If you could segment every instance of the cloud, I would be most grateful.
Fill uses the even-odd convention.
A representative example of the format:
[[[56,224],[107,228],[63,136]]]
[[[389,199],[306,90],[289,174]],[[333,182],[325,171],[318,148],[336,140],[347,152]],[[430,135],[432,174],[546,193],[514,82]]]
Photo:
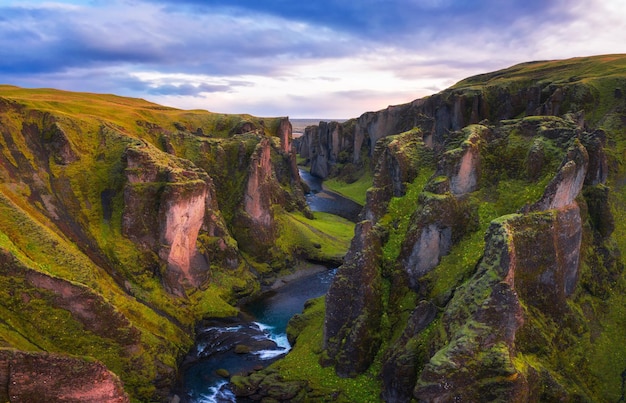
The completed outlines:
[[[121,0],[100,1],[58,0],[54,3],[31,0],[0,3],[0,49],[0,82],[32,87],[37,86],[135,96],[177,107],[203,108],[221,112],[342,118],[356,116],[364,111],[404,102],[441,90],[468,76],[531,60],[562,58],[592,54],[624,52],[622,38],[626,28],[626,5],[623,1],[574,0],[364,0],[357,2],[334,0],[303,2],[280,0]]]
[[[89,6],[64,9],[46,6],[32,7],[0,7],[0,12],[3,17],[0,21],[0,72],[23,73],[27,74],[58,71],[63,69],[121,63],[154,66],[169,72],[180,71],[220,75],[238,73],[271,73],[291,58],[324,58],[350,51],[353,42],[323,29],[314,30],[301,23],[291,23],[270,15],[259,15],[249,12],[227,13],[210,10],[194,15],[147,3],[114,1],[97,7]]]
[[[567,13],[567,6],[572,3],[564,0],[478,0],[470,2],[462,0],[365,0],[357,2],[338,0],[320,0],[313,2],[302,2],[278,0],[151,0],[152,3],[167,5],[170,10],[182,10],[191,9],[200,14],[218,11],[235,14],[242,13],[255,13],[274,16],[288,22],[305,23],[315,29],[324,28],[376,42],[387,42],[391,40],[407,40],[407,45],[416,39],[436,41],[440,38],[454,37],[460,32],[468,33],[488,27],[505,34],[516,21],[531,16],[537,25],[549,21],[557,14],[562,16]]]

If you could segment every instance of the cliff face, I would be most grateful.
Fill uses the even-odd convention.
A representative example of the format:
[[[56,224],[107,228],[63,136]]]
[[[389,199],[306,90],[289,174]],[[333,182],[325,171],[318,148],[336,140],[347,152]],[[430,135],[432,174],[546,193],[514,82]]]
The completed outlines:
[[[520,328],[533,326],[524,322],[532,314],[529,309],[535,308],[553,320],[559,321],[571,311],[566,298],[572,295],[578,282],[583,229],[579,205],[574,201],[582,189],[582,182],[587,170],[587,153],[581,145],[570,152],[561,168],[532,212],[507,216],[492,222],[486,234],[484,255],[473,277],[458,290],[448,304],[442,322],[447,335],[447,344],[436,352],[422,370],[413,393],[416,398],[425,400],[454,399],[471,400],[486,396],[513,401],[527,401],[541,392],[534,379],[536,368],[524,371],[516,367],[512,360],[524,348],[516,344],[523,344],[516,334]],[[543,200],[552,200],[547,206]]]
[[[560,116],[570,113],[582,113],[575,118],[595,124],[601,117],[596,106],[607,101],[600,101],[601,94],[595,87],[586,85],[583,72],[572,71],[566,81],[558,76],[560,69],[551,67],[550,62],[539,62],[529,68],[535,69],[533,74],[526,74],[523,65],[513,67],[505,78],[511,80],[504,85],[500,85],[502,79],[497,73],[480,75],[463,80],[451,88],[434,95],[405,104],[392,106],[376,112],[368,112],[341,125],[336,122],[320,122],[319,126],[312,126],[306,130],[303,136],[296,140],[298,151],[302,157],[309,159],[312,174],[326,179],[331,173],[337,174],[347,161],[362,166],[364,159],[372,156],[378,140],[384,137],[404,132],[419,127],[424,134],[422,140],[432,148],[441,149],[448,140],[448,134],[484,120],[496,122],[521,116]],[[608,59],[606,75],[608,81],[614,72]],[[614,99],[621,94],[619,87],[608,95]],[[594,60],[582,59],[579,65],[594,64]],[[344,158],[340,160],[335,157],[343,153]]]
[[[49,402],[79,402],[126,403],[131,401],[124,391],[121,381],[101,363],[89,362],[80,359],[42,353],[30,353],[8,350],[0,350],[0,398],[6,401],[39,401],[43,398]]]
[[[622,300],[623,280],[622,238],[614,215],[624,215],[622,202],[624,171],[619,162],[624,148],[626,105],[618,90],[626,85],[621,55],[558,62],[546,62],[516,66],[504,71],[470,78],[435,96],[361,116],[355,125],[353,145],[347,147],[354,163],[368,153],[376,164],[374,185],[368,192],[364,218],[348,256],[366,256],[367,250],[380,250],[379,255],[361,260],[351,258],[340,268],[328,294],[322,364],[333,366],[340,377],[378,370],[382,383],[381,398],[387,401],[479,401],[612,400],[622,396],[621,375],[626,357],[613,354],[624,347],[614,322],[625,318],[612,304]],[[409,154],[416,162],[406,165],[406,148],[390,146],[397,138],[414,145]],[[359,332],[362,322],[371,325],[371,333]],[[386,290],[366,300],[360,297],[380,289]]]
[[[354,142],[352,133],[342,125],[336,122],[320,122],[319,126],[310,126],[306,128],[302,137],[295,140],[296,151],[310,162],[310,173],[319,177],[326,178],[330,173],[330,169],[332,165],[338,162],[345,162],[345,155],[339,155],[343,151],[353,152]]]
[[[324,364],[334,365],[339,376],[353,376],[367,369],[371,363],[374,355],[381,342],[379,334],[382,311],[382,300],[381,277],[378,268],[380,264],[381,248],[379,237],[375,232],[371,222],[365,221],[357,226],[350,253],[346,256],[346,260],[326,296],[326,315],[324,323],[324,346],[327,355]],[[367,283],[367,287],[361,286]]]
[[[124,187],[124,209],[122,217],[122,234],[155,253],[165,264],[164,281],[168,290],[179,295],[184,295],[184,289],[197,287],[207,280],[210,263],[215,257],[200,253],[197,242],[201,231],[210,237],[216,238],[213,242],[228,245],[230,236],[218,208],[213,182],[206,172],[185,161],[162,152],[147,144],[129,146],[123,156],[125,168],[126,183]],[[232,269],[239,264],[235,253],[231,253],[235,258],[226,262]]]
[[[164,401],[176,376],[177,360],[185,354],[193,341],[194,323],[202,317],[236,315],[237,309],[230,303],[259,291],[262,280],[285,268],[284,257],[300,246],[288,240],[269,252],[255,253],[276,240],[289,211],[309,214],[291,148],[291,126],[287,118],[259,119],[254,117],[181,111],[127,98],[0,86],[0,284],[2,288],[0,346],[17,350],[3,362],[13,370],[2,382],[8,382],[11,396],[27,396],[27,379],[33,392],[61,401]],[[86,369],[74,380],[63,374],[64,365]],[[37,362],[36,369],[20,367],[16,361]],[[239,217],[250,218],[243,227]]]

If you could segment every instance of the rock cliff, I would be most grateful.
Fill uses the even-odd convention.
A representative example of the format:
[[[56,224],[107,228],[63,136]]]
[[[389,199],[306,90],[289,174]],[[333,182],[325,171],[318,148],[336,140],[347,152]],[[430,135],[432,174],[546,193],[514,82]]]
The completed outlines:
[[[208,277],[209,263],[214,258],[200,253],[197,243],[201,229],[210,237],[221,237],[215,241],[227,245],[228,231],[217,206],[215,191],[212,181],[205,171],[199,169],[188,162],[166,154],[147,144],[129,146],[123,156],[126,180],[124,191],[124,209],[122,217],[122,233],[130,239],[152,251],[161,258],[165,265],[164,280],[167,290],[183,296],[185,288],[199,287]],[[236,267],[238,261],[227,262]]]
[[[368,368],[381,342],[379,333],[382,310],[382,286],[379,269],[381,254],[379,235],[375,231],[371,222],[365,221],[358,224],[351,246],[351,252],[346,256],[346,260],[337,274],[326,296],[326,315],[324,323],[324,347],[326,351],[325,365],[334,365],[339,376],[354,376]],[[361,286],[367,283],[367,287]]]
[[[310,126],[302,137],[296,140],[298,152],[309,161],[312,174],[325,178],[332,174],[336,176],[347,162],[359,165],[365,163],[373,154],[378,140],[387,136],[404,132],[417,127],[422,130],[424,142],[433,148],[440,149],[449,139],[449,133],[484,120],[496,122],[521,116],[561,116],[571,113],[582,113],[576,118],[585,121],[585,111],[594,123],[601,117],[594,112],[600,101],[600,92],[593,86],[585,85],[582,73],[574,72],[570,78],[563,80],[558,76],[559,68],[553,69],[549,62],[528,63],[533,75],[525,74],[524,64],[509,69],[505,79],[510,81],[500,86],[502,79],[496,72],[469,78],[440,93],[405,104],[392,106],[376,112],[369,112],[340,124],[336,122],[320,122],[319,126]],[[622,83],[618,83],[609,96],[616,100]],[[577,65],[589,65],[595,62],[589,58],[581,58]],[[605,74],[609,77],[614,71],[608,70]],[[604,64],[609,65],[613,60],[609,60]],[[343,154],[343,158],[336,157]]]
[[[45,353],[29,353],[10,350],[0,350],[0,398],[6,401],[32,402],[44,400],[48,402],[79,402],[126,403],[131,401],[123,390],[122,382],[102,364],[79,359]]]
[[[388,402],[421,401],[485,401],[611,400],[623,397],[620,374],[626,366],[626,356],[614,357],[622,332],[614,326],[624,315],[610,304],[623,300],[619,295],[623,287],[622,234],[617,236],[615,214],[621,216],[624,172],[620,162],[626,124],[626,103],[617,95],[625,84],[623,55],[529,64],[466,79],[450,89],[424,99],[360,116],[353,125],[354,143],[343,146],[327,143],[314,144],[305,136],[309,149],[318,147],[317,155],[333,155],[347,150],[351,164],[370,156],[376,177],[368,195],[365,213],[348,256],[366,256],[368,250],[380,250],[379,255],[349,260],[341,267],[326,300],[323,365],[333,365],[339,377],[376,373],[381,381],[380,398]],[[403,143],[414,142],[409,152],[391,145],[399,135]],[[346,166],[328,158],[327,175]],[[388,290],[366,300],[360,297],[381,289]],[[369,334],[358,331],[364,322],[372,326]],[[399,163],[409,155],[416,161],[410,165]],[[363,237],[363,228],[369,228],[370,238]],[[372,312],[380,312],[380,318],[371,317]]]
[[[286,258],[298,250],[301,259],[310,257],[294,239],[284,239],[269,252],[267,247],[276,241],[294,213],[310,218],[291,146],[291,126],[287,118],[262,119],[241,115],[222,115],[199,111],[182,111],[128,98],[0,86],[0,284],[2,288],[0,346],[15,349],[3,362],[15,371],[2,381],[21,385],[4,392],[27,399],[27,393],[40,393],[58,401],[165,401],[177,375],[177,363],[192,345],[194,324],[205,316],[235,316],[237,299],[259,292],[262,283],[287,267]],[[73,384],[67,377],[75,366],[86,370]],[[21,360],[36,362],[36,371],[18,366]]]

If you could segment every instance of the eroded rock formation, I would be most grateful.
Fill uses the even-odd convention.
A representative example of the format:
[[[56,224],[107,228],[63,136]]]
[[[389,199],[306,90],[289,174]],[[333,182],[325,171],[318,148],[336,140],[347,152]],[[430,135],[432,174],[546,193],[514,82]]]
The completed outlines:
[[[186,287],[197,287],[205,280],[209,269],[209,263],[212,257],[201,254],[196,245],[201,229],[211,237],[227,237],[227,231],[217,208],[215,194],[211,178],[204,172],[189,162],[166,155],[146,144],[137,146],[129,146],[124,155],[127,182],[124,192],[125,205],[122,228],[124,235],[136,241],[156,253],[166,263],[166,271],[164,275],[165,284],[172,292],[182,295]]]
[[[419,207],[411,218],[411,225],[404,239],[400,256],[402,268],[406,274],[412,288],[418,289],[420,278],[439,264],[441,257],[449,253],[451,247],[465,234],[476,227],[478,217],[469,204],[460,200],[449,192],[440,195],[424,191],[419,198]]]
[[[388,204],[392,197],[399,197],[404,195],[406,191],[406,186],[414,180],[423,164],[419,157],[420,153],[424,153],[425,146],[421,138],[420,130],[412,130],[395,136],[390,136],[379,142],[374,153],[377,162],[374,172],[372,187],[367,191],[365,208],[362,214],[364,219],[377,222],[385,212]]]
[[[383,351],[373,350],[371,359],[381,357],[382,399],[389,402],[426,401],[543,401],[594,400],[601,396],[620,397],[619,369],[611,370],[611,381],[598,371],[593,351],[611,355],[611,349],[597,348],[595,342],[613,333],[611,321],[621,315],[606,302],[624,270],[612,235],[616,225],[612,212],[620,210],[621,202],[611,196],[611,174],[619,172],[612,183],[622,190],[623,170],[612,164],[611,148],[621,142],[626,105],[610,91],[600,92],[574,78],[550,83],[553,70],[537,67],[545,81],[525,81],[533,66],[521,65],[508,71],[469,78],[451,89],[425,99],[361,116],[355,130],[354,162],[367,153],[376,165],[375,184],[368,194],[365,218],[374,221],[385,259],[378,264],[384,285],[388,280],[389,295],[383,297],[383,316],[391,325],[377,324],[375,330],[391,337]],[[417,197],[400,193],[391,185],[398,182],[395,159],[403,158],[403,153],[389,146],[395,134],[413,128],[424,148],[431,148],[435,163],[428,165],[428,154],[411,153],[434,173]],[[353,308],[344,302],[345,310],[332,294],[327,295],[327,321],[355,323]],[[336,350],[337,343],[325,334],[326,352],[342,360],[331,361],[340,375],[349,375],[342,363],[355,362],[354,347]],[[414,200],[415,207],[403,236],[398,235],[404,221],[394,213],[407,214],[398,202],[389,210],[386,205],[392,197]],[[336,287],[358,295],[365,290],[349,288],[344,277],[338,276]],[[604,117],[595,108],[601,98],[613,107],[603,108]],[[593,383],[601,377],[612,393]],[[484,232],[484,242],[477,242],[476,230]],[[503,76],[517,85],[500,85]],[[606,127],[610,127],[615,142],[611,145]],[[373,345],[363,336],[360,347]],[[611,85],[620,86],[625,80],[616,78]]]
[[[0,397],[3,401],[22,402],[35,402],[39,401],[54,402],[116,403],[126,403],[130,401],[119,378],[100,363],[86,361],[81,359],[46,353],[23,352],[11,350],[0,349]]]
[[[345,262],[338,271],[326,297],[326,315],[324,325],[324,342],[325,354],[324,365],[334,365],[339,376],[353,376],[364,371],[370,365],[381,342],[379,331],[382,311],[382,289],[380,268],[381,250],[380,238],[371,222],[363,221],[357,225],[349,254],[345,258]]]

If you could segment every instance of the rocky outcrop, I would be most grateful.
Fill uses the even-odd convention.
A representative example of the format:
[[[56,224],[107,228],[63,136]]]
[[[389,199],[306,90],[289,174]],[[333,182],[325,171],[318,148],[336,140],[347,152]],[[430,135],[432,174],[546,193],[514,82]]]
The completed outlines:
[[[516,333],[524,324],[524,316],[529,314],[521,306],[532,306],[559,322],[570,311],[566,299],[572,295],[578,283],[581,247],[583,232],[580,210],[575,200],[581,192],[588,165],[587,151],[576,141],[569,151],[559,171],[547,187],[541,199],[524,214],[505,216],[491,223],[485,239],[485,252],[475,275],[450,301],[443,316],[443,324],[449,337],[445,346],[435,353],[420,374],[414,393],[415,398],[428,401],[465,400],[470,401],[488,396],[509,401],[528,401],[536,392],[537,386],[527,378],[540,368],[521,373],[512,362],[516,354]]]
[[[339,269],[326,296],[326,314],[324,324],[324,341],[325,357],[322,365],[334,365],[338,376],[353,376],[364,371],[370,365],[381,342],[379,330],[382,312],[382,288],[380,268],[381,252],[381,240],[372,223],[367,220],[357,224],[351,247],[343,265]]]
[[[57,164],[66,165],[76,161],[79,158],[73,149],[68,136],[58,122],[54,122],[42,132],[44,145],[49,151],[53,159]]]
[[[408,318],[407,325],[398,339],[386,351],[380,376],[383,383],[382,399],[386,402],[406,402],[411,400],[418,373],[418,368],[424,365],[426,357],[419,353],[415,347],[416,344],[425,343],[416,336],[424,332],[437,316],[437,307],[429,301],[420,301]]]
[[[441,156],[437,174],[447,176],[450,180],[450,191],[456,196],[461,196],[474,191],[478,189],[479,185],[480,172],[480,146],[486,142],[490,134],[490,129],[484,126],[478,125],[472,125],[464,129],[463,133],[466,140],[462,143],[461,147],[448,151]]]
[[[516,354],[516,333],[524,324],[525,313],[522,304],[540,309],[558,320],[568,311],[566,299],[576,286],[581,234],[579,209],[574,205],[550,212],[508,216],[493,222],[486,236],[485,254],[474,277],[456,294],[446,309],[442,322],[449,338],[444,347],[435,353],[420,374],[414,393],[416,399],[428,401],[443,401],[459,399],[470,401],[487,397],[516,401],[527,401],[536,390],[527,377],[530,372],[522,373],[513,365],[512,360]]]
[[[478,218],[475,212],[467,202],[460,200],[450,193],[438,194],[427,192],[422,192],[419,197],[419,207],[411,218],[411,224],[403,241],[400,257],[402,269],[406,274],[411,287],[415,289],[419,288],[419,280],[439,263],[441,257],[447,254],[452,246],[464,235],[476,227]]]
[[[514,280],[516,273],[515,259],[511,259],[509,253],[509,233],[506,227],[499,224],[492,224],[486,237],[485,254],[473,278],[461,289],[457,291],[447,307],[442,319],[448,338],[446,344],[433,355],[420,373],[413,395],[417,399],[423,401],[468,401],[501,399],[505,401],[518,402],[528,401],[528,382],[512,363],[515,345],[515,333],[523,323],[523,312],[515,291]]]
[[[147,144],[128,147],[124,155],[125,171],[127,181],[124,191],[124,206],[122,229],[124,235],[157,254],[167,266],[163,276],[166,287],[175,294],[183,295],[185,288],[197,287],[205,281],[212,257],[199,252],[197,242],[201,230],[210,237],[219,238],[212,241],[221,244],[220,250],[229,248],[228,235],[216,204],[216,199],[211,178],[204,171],[197,168],[189,162],[162,153]],[[238,262],[231,260],[230,264],[236,267]]]
[[[462,196],[478,189],[480,174],[480,148],[490,130],[482,126],[469,126],[463,133],[467,138],[460,147],[444,153],[439,162],[436,174],[428,183],[418,199],[418,206],[410,220],[411,224],[404,239],[400,255],[401,267],[406,274],[411,287],[417,290],[421,278],[438,265],[442,257],[448,254],[452,246],[467,233],[475,230],[478,224],[478,217],[476,212]]]
[[[244,250],[265,255],[277,236],[273,210],[272,206],[282,200],[284,194],[277,180],[272,159],[272,146],[269,139],[263,137],[256,147],[251,157],[242,202],[243,206],[236,220],[235,236],[239,241],[240,247]]]
[[[343,163],[347,162],[346,157],[352,150],[352,134],[346,132],[343,125],[335,121],[327,122],[321,121],[318,126],[310,126],[306,128],[302,137],[297,140],[297,151],[302,157],[306,158],[311,167],[310,173],[323,179],[327,177],[336,163]]]
[[[4,349],[0,349],[0,399],[4,401],[21,402],[36,402],[44,400],[50,402],[121,403],[131,402],[129,398],[124,391],[123,386],[119,378],[100,363],[88,361],[82,359],[46,353],[24,352]]]
[[[568,151],[565,161],[552,181],[547,186],[542,198],[530,207],[530,210],[539,211],[562,208],[572,204],[581,191],[587,174],[587,170],[589,159],[586,149],[577,141],[575,145]]]
[[[271,209],[271,189],[266,188],[272,184],[273,170],[271,159],[271,150],[269,140],[265,139],[260,143],[251,160],[250,169],[244,197],[244,212],[249,216],[253,223],[257,224],[261,230],[261,233],[271,232],[272,228],[273,220]]]
[[[276,135],[280,140],[281,148],[282,152],[287,153],[292,153],[292,126],[288,118],[283,118],[279,120],[279,124]]]
[[[392,197],[399,197],[405,194],[407,184],[411,183],[418,174],[421,166],[426,165],[421,159],[426,153],[424,144],[422,140],[420,131],[416,129],[394,136],[390,136],[379,142],[374,153],[376,164],[372,186],[366,193],[366,204],[362,214],[364,219],[376,222],[383,216]]]

